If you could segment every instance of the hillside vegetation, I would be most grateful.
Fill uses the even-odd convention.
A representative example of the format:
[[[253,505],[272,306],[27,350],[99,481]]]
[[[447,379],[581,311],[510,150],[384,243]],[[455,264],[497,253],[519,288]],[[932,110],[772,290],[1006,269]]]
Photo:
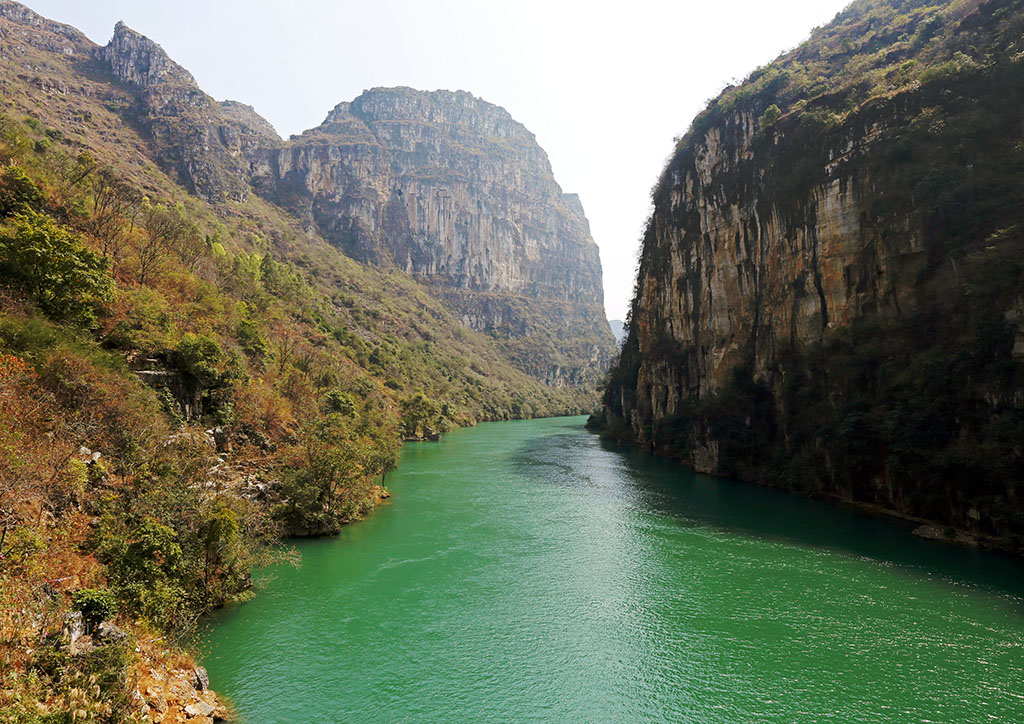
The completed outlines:
[[[251,596],[253,568],[291,556],[277,544],[285,534],[324,535],[368,513],[385,493],[383,476],[395,466],[402,439],[419,439],[478,421],[579,413],[594,391],[550,388],[511,365],[488,336],[472,331],[439,299],[398,269],[363,266],[343,255],[291,215],[251,194],[205,201],[164,173],[152,151],[158,140],[138,127],[133,95],[82,54],[57,52],[63,42],[84,42],[75,30],[50,23],[28,31],[7,23],[0,30],[0,493],[0,722],[134,721],[185,706],[146,693],[153,672],[192,666],[178,648],[203,612]],[[71,635],[76,619],[84,624],[84,636]],[[4,0],[3,13],[22,12]]]

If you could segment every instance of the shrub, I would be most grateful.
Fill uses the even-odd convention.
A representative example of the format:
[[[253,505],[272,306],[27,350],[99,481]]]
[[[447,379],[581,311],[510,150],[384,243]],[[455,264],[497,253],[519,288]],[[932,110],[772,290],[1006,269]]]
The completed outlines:
[[[772,104],[766,108],[760,120],[761,127],[766,129],[772,127],[783,114],[777,104]]]
[[[0,177],[0,218],[4,218],[29,211],[40,211],[46,202],[43,194],[33,181],[28,177],[20,167],[10,166]]]
[[[260,332],[259,324],[251,320],[243,320],[238,326],[236,332],[236,338],[243,351],[254,361],[261,362],[267,358],[269,351],[267,344]]]
[[[140,287],[118,295],[118,302],[126,307],[124,319],[118,321],[105,341],[109,345],[122,349],[153,353],[168,348],[173,321],[172,308],[166,299],[158,292],[148,287]]]
[[[416,437],[427,436],[433,433],[440,423],[440,410],[438,404],[420,392],[405,400],[402,404],[402,415],[400,425],[402,434],[407,437]]]
[[[95,315],[90,305],[110,298],[113,290],[113,281],[107,271],[107,260],[83,247],[74,233],[45,216],[32,211],[28,211],[15,218],[13,223],[0,231],[0,272],[24,288],[43,312],[52,318],[72,320],[88,326],[95,322]]]
[[[328,410],[346,417],[353,417],[356,413],[356,405],[351,395],[345,392],[335,390],[327,393],[325,397]]]
[[[219,378],[219,373],[217,366],[223,358],[223,351],[215,340],[202,335],[186,334],[174,349],[174,357],[177,368],[192,379],[200,388],[207,388],[216,384]]]
[[[73,594],[72,601],[74,608],[81,612],[88,626],[93,627],[103,621],[108,620],[117,614],[118,603],[114,592],[107,588],[94,588],[92,589],[80,589]]]

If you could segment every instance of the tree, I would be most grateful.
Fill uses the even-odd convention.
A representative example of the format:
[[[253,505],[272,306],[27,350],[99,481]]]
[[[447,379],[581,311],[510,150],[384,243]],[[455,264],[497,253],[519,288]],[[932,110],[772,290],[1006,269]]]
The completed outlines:
[[[297,435],[299,439],[285,463],[285,494],[288,500],[282,512],[294,529],[322,534],[336,532],[341,524],[367,511],[372,505],[372,477],[376,474],[373,444],[356,430],[345,416],[333,413],[305,424]]]
[[[423,392],[419,392],[402,403],[401,431],[404,436],[414,438],[426,437],[432,434],[439,422],[440,413],[437,403],[429,399]]]
[[[338,390],[332,390],[325,395],[325,400],[329,411],[340,414],[345,417],[353,417],[356,413],[356,404],[352,397],[349,393]]]
[[[214,592],[218,582],[232,574],[232,564],[228,559],[240,536],[240,527],[237,514],[222,500],[217,500],[212,504],[204,517],[200,531],[203,548],[203,583],[208,593]]]
[[[91,629],[103,621],[109,620],[117,613],[118,603],[114,592],[107,588],[87,588],[75,591],[72,597],[72,604],[74,608],[81,612],[87,626]]]
[[[0,230],[0,271],[25,289],[44,313],[56,320],[73,320],[89,325],[96,319],[90,305],[110,299],[113,289],[113,281],[109,274],[107,260],[84,247],[72,231],[54,222],[50,217],[28,210],[15,218],[12,224]]]
[[[114,170],[109,167],[103,167],[92,176],[92,213],[83,225],[86,232],[99,243],[102,254],[111,260],[112,269],[116,269],[121,260],[124,244],[134,228],[134,221],[142,201],[141,193],[119,178]]]
[[[145,200],[142,203],[141,224],[143,233],[135,242],[138,265],[138,279],[141,284],[146,284],[152,274],[159,270],[166,256],[174,254],[188,267],[192,270],[206,249],[205,244],[201,239],[197,227],[188,219],[184,207],[180,204],[168,207],[162,204],[152,205]]]
[[[224,359],[224,354],[218,343],[209,337],[189,333],[185,335],[175,348],[172,357],[172,363],[181,373],[189,399],[183,401],[189,406],[182,411],[186,418],[208,414],[218,416],[228,410],[225,394],[234,379],[230,370],[221,371],[220,366]]]
[[[373,474],[379,474],[381,478],[381,484],[385,482],[386,474],[397,467],[401,449],[401,440],[395,420],[389,415],[369,414],[360,419],[360,429],[369,441],[369,450],[366,462],[367,470]]]
[[[45,198],[42,192],[20,167],[10,166],[0,176],[0,218],[4,218],[28,211],[40,211],[45,203]]]
[[[766,129],[772,127],[782,115],[781,110],[777,104],[772,104],[765,109],[760,121],[761,128]]]

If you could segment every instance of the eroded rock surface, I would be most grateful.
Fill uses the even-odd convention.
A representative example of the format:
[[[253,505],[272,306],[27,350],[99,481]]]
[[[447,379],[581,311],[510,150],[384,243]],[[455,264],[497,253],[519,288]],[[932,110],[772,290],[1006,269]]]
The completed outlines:
[[[600,261],[579,197],[563,193],[554,178],[547,158],[531,133],[502,109],[464,92],[424,92],[406,88],[377,88],[334,108],[322,125],[281,146],[264,149],[253,164],[254,183],[265,195],[298,213],[351,256],[365,262],[396,265],[435,288],[460,312],[466,325],[500,339],[529,340],[533,359],[521,365],[526,371],[559,386],[593,379],[612,352],[612,337],[604,319]]]

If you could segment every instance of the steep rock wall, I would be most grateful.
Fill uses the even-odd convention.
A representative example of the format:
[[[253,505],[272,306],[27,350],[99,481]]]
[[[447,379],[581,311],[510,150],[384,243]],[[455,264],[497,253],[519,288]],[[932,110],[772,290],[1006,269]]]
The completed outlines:
[[[609,430],[687,461],[701,471],[735,476],[802,491],[878,505],[1020,543],[1024,417],[1024,326],[1018,311],[1024,287],[1024,191],[1020,101],[1024,95],[1024,73],[1011,38],[1024,13],[1016,2],[1011,26],[1003,4],[980,4],[951,17],[945,71],[852,105],[857,89],[821,95],[780,113],[777,90],[743,93],[728,107],[712,107],[681,142],[654,192],[655,209],[646,232],[628,337],[605,393],[604,424]],[[843,21],[855,22],[879,3],[859,3]]]
[[[594,380],[612,353],[612,337],[604,319],[600,262],[579,197],[561,193],[545,154],[528,131],[502,109],[464,92],[424,92],[403,88],[369,90],[350,103],[339,104],[321,125],[281,147],[265,149],[253,164],[254,184],[267,196],[295,210],[351,256],[370,263],[395,264],[418,279],[438,288],[468,326],[501,339],[532,340],[536,359],[523,368],[560,386]],[[575,361],[555,359],[570,348],[576,351]]]
[[[249,190],[248,159],[258,148],[279,144],[281,140],[273,128],[250,107],[230,100],[219,104],[200,89],[191,74],[168,57],[158,44],[119,22],[109,43],[94,50],[95,57],[107,66],[114,77],[136,94],[135,118],[149,131],[154,148],[154,155],[163,166],[173,171],[190,191],[207,201],[244,200]]]

